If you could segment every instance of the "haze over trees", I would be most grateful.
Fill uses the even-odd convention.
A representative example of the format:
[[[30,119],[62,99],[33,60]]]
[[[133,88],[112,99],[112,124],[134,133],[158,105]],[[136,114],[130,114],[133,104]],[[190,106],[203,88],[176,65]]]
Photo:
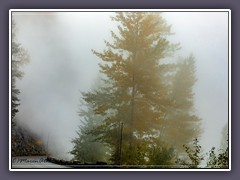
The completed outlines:
[[[159,13],[139,12],[119,12],[111,19],[118,23],[118,32],[111,31],[113,42],[105,42],[107,48],[102,52],[97,52],[93,50],[93,53],[103,61],[99,64],[103,79],[104,86],[82,93],[82,98],[91,108],[96,117],[102,117],[99,125],[92,127],[90,132],[91,136],[96,136],[95,140],[105,144],[110,148],[111,160],[113,164],[138,165],[148,164],[153,165],[167,165],[173,163],[173,157],[178,153],[183,152],[182,145],[190,143],[195,137],[199,136],[200,130],[199,123],[200,119],[194,112],[193,94],[192,89],[196,80],[195,73],[194,57],[192,55],[177,63],[165,59],[169,58],[174,59],[174,52],[180,48],[180,44],[171,44],[168,40],[168,36],[172,35],[171,28]],[[84,128],[80,130],[84,133]],[[76,147],[77,140],[74,143]],[[100,121],[95,118],[95,121]]]
[[[80,124],[79,129],[77,132],[77,137],[72,140],[72,142],[74,145],[73,149],[70,153],[74,155],[74,159],[72,160],[77,160],[83,162],[93,162],[104,161],[104,162],[108,161],[107,156],[108,158],[108,149],[103,143],[99,142],[96,141],[96,136],[89,134],[92,129],[97,127],[98,126],[102,123],[102,117],[94,114],[92,106],[89,104],[84,104],[82,101],[79,112],[79,116],[83,117],[82,121],[81,119],[81,126]]]
[[[11,50],[12,54],[11,61],[11,74],[12,72],[11,79],[11,123],[12,127],[11,132],[11,150],[12,156],[22,156],[37,155],[41,155],[45,154],[45,150],[43,149],[43,145],[40,139],[36,135],[20,125],[17,120],[16,117],[17,112],[19,112],[20,99],[19,98],[20,90],[17,88],[16,83],[17,80],[21,80],[23,78],[24,74],[23,70],[20,68],[22,67],[30,62],[30,57],[27,50],[17,41],[16,32],[17,34],[17,26],[15,22],[16,21],[12,21],[12,32],[11,36],[12,40],[11,45]]]
[[[115,13],[109,12],[17,12],[13,13],[16,23],[12,23],[12,88],[11,92],[12,156],[46,156],[55,163],[65,163],[69,165],[107,165],[111,167],[130,168],[228,168],[229,155],[228,146],[228,123],[222,130],[222,138],[219,132],[227,118],[227,51],[227,13],[179,12],[121,12]],[[25,69],[21,68],[28,63],[31,55],[31,62]],[[197,30],[204,26],[204,31]],[[99,77],[93,83],[95,76]],[[20,31],[16,32],[17,26]],[[76,114],[77,105],[79,106]]]
[[[176,64],[176,71],[171,82],[172,83],[170,92],[171,92],[169,97],[173,103],[169,108],[167,112],[167,124],[164,130],[166,133],[165,139],[173,145],[179,152],[183,152],[183,144],[187,144],[192,141],[194,137],[199,137],[201,130],[200,118],[194,113],[194,97],[193,88],[196,81],[195,72],[195,63],[193,55],[190,56],[182,60]]]
[[[24,75],[24,73],[21,69],[22,66],[28,64],[30,59],[29,55],[26,49],[23,48],[20,43],[17,42],[16,35],[16,31],[17,29],[16,24],[13,20],[12,25],[12,48],[12,64],[11,62],[12,68],[11,84],[12,90],[12,96],[11,100],[12,108],[11,112],[12,110],[11,117],[13,126],[15,123],[14,124],[16,114],[18,111],[18,106],[20,105],[20,101],[18,97],[20,91],[16,86],[16,80],[18,79],[22,79]]]

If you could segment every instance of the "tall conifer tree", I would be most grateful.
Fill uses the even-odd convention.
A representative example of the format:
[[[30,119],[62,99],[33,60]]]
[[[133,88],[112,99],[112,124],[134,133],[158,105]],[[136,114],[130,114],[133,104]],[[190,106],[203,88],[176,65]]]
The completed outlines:
[[[81,104],[80,109],[78,113],[81,118],[81,124],[77,132],[77,137],[72,140],[72,142],[74,145],[73,149],[70,153],[75,157],[72,159],[82,162],[90,162],[95,163],[99,161],[107,161],[108,159],[108,148],[102,143],[95,140],[99,137],[92,135],[94,134],[89,133],[90,131],[101,124],[103,118],[99,115],[95,115],[92,108],[91,104],[84,104],[84,102],[81,102]],[[86,106],[83,108],[81,107]]]
[[[148,147],[145,137],[153,135],[161,126],[164,122],[164,117],[166,109],[165,106],[171,104],[171,101],[167,98],[169,93],[168,86],[165,85],[164,80],[165,73],[169,71],[170,67],[168,64],[162,64],[162,60],[179,48],[178,44],[172,44],[167,40],[167,36],[171,34],[169,26],[159,13],[143,12],[120,12],[112,19],[118,23],[118,34],[112,31],[113,43],[106,42],[106,48],[102,53],[94,51],[93,52],[104,62],[100,64],[101,72],[105,75],[108,86],[100,89],[83,94],[86,102],[93,104],[95,113],[103,115],[107,115],[103,122],[103,124],[94,130],[94,133],[101,135],[103,141],[107,142],[114,147],[113,160],[116,163],[131,164],[138,164],[144,160],[145,155],[140,156],[140,152],[144,152]],[[123,128],[122,132],[119,131],[121,122],[123,124]]]
[[[195,61],[193,55],[191,55],[187,58],[186,58],[178,63],[177,66],[175,75],[173,76],[171,92],[169,98],[172,99],[173,103],[167,110],[166,121],[167,121],[164,132],[164,138],[180,152],[184,152],[183,145],[189,144],[195,138],[199,137],[201,131],[200,124],[200,118],[195,114],[194,103],[194,98],[193,87],[196,81],[195,72]]]
[[[29,55],[26,49],[22,47],[22,45],[21,44],[17,42],[16,33],[16,24],[13,20],[12,22],[12,32],[11,39],[12,37],[11,52],[12,52],[11,65],[12,74],[11,79],[11,94],[12,92],[11,105],[12,107],[11,112],[12,124],[15,124],[14,117],[15,119],[16,114],[18,111],[18,106],[20,105],[20,101],[18,97],[20,91],[16,86],[16,80],[18,79],[22,79],[25,72],[21,71],[20,67],[28,63],[29,63]]]

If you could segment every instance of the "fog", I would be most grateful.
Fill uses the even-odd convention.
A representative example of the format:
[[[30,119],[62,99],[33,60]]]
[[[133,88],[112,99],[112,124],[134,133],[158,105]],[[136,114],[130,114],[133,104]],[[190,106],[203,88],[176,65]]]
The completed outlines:
[[[104,40],[111,40],[110,30],[115,30],[116,27],[109,17],[115,13],[109,12],[81,12],[77,13],[63,12],[14,12],[13,17],[16,22],[18,30],[17,35],[18,40],[28,51],[31,57],[30,63],[23,68],[25,75],[22,80],[17,81],[17,86],[21,91],[20,97],[21,101],[17,118],[22,125],[27,127],[41,137],[50,152],[61,158],[72,158],[68,152],[72,149],[71,139],[76,136],[76,131],[80,122],[77,114],[80,95],[80,91],[86,91],[93,87],[99,73],[98,63],[101,62],[99,58],[92,54],[91,49],[102,51],[105,47]],[[202,125],[203,131],[200,140],[204,149],[207,151],[213,146],[218,147],[221,139],[221,132],[223,127],[228,121],[228,16],[227,12],[167,12],[162,14],[170,25],[172,25],[172,31],[176,34],[170,37],[171,42],[180,42],[182,49],[175,54],[176,59],[179,57],[185,57],[192,53],[195,57],[196,63],[196,75],[198,80],[194,88],[195,96],[195,112],[202,120]]]

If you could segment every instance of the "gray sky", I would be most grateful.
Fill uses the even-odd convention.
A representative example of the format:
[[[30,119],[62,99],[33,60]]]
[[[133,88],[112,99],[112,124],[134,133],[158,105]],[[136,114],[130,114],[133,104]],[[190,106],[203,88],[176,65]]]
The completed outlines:
[[[110,18],[113,13],[108,12],[52,13],[24,13],[13,13],[18,29],[17,36],[20,43],[28,50],[31,57],[31,63],[24,68],[25,74],[24,78],[17,84],[21,91],[21,103],[20,110],[17,116],[19,121],[30,128],[39,135],[40,135],[46,143],[49,135],[49,149],[56,152],[62,156],[71,156],[65,152],[71,151],[72,146],[70,141],[76,134],[75,132],[80,122],[77,113],[80,95],[79,91],[86,91],[93,86],[98,74],[98,64],[100,60],[92,54],[91,49],[101,51],[105,48],[104,40],[111,40],[110,30],[117,30]],[[196,112],[202,119],[202,125],[204,132],[201,138],[201,142],[204,148],[209,151],[212,146],[218,147],[221,137],[221,133],[222,127],[228,122],[228,19],[227,12],[170,12],[166,13],[162,13],[168,23],[172,25],[172,31],[176,34],[170,37],[171,42],[180,42],[182,49],[176,53],[176,57],[186,57],[192,53],[195,57],[196,61],[196,75],[198,79],[195,88],[195,106]]]

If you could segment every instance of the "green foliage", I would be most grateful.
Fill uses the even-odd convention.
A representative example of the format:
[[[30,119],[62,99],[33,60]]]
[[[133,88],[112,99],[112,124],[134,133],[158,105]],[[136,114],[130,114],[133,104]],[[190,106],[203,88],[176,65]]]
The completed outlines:
[[[156,167],[163,168],[171,168],[174,163],[173,161],[175,157],[174,147],[167,147],[169,146],[165,144],[167,143],[162,142],[158,142],[157,144],[152,145],[149,149],[149,154],[148,159],[149,157],[148,164],[151,165],[160,165]]]
[[[190,157],[191,163],[191,167],[193,168],[197,168],[197,167],[204,158],[202,154],[201,156],[201,148],[202,148],[199,144],[199,142],[197,138],[195,139],[194,139],[193,143],[193,147],[191,150],[188,146],[184,145],[185,149],[186,153],[187,152],[189,159]]]
[[[222,138],[220,146],[221,150],[220,148],[218,155],[215,151],[215,149],[214,147],[210,150],[208,159],[207,160],[207,167],[212,168],[228,168],[229,166],[229,154],[228,137],[228,124],[227,124],[223,127],[222,132]]]
[[[222,152],[218,154],[216,154],[215,149],[215,147],[212,147],[208,154],[203,154],[202,152],[202,148],[199,144],[199,142],[197,138],[195,140],[194,138],[193,144],[192,146],[188,146],[184,145],[186,155],[188,155],[184,158],[179,158],[176,160],[176,164],[183,168],[200,168],[205,166],[198,166],[200,165],[202,161],[206,161],[207,165],[204,167],[209,168],[228,168],[229,164],[229,151],[228,147]]]
[[[215,148],[213,147],[210,151],[207,163],[207,167],[210,168],[228,168],[229,166],[229,149],[228,147],[222,152],[218,154],[215,153]]]
[[[218,160],[217,165],[222,168],[228,168],[229,164],[229,149],[227,146],[226,150],[218,155]]]
[[[99,142],[96,141],[97,137],[92,134],[88,133],[98,125],[101,124],[102,119],[100,116],[94,115],[92,108],[90,104],[86,104],[88,105],[84,108],[87,110],[80,109],[79,113],[78,113],[81,118],[81,124],[77,133],[78,136],[72,140],[73,145],[74,143],[74,147],[73,149],[70,153],[74,155],[73,161],[74,160],[76,160],[82,162],[91,162],[95,163],[99,161],[104,161],[106,162],[108,158],[108,154],[107,154],[109,150],[103,143]]]
[[[215,147],[211,147],[213,148],[209,151],[209,156],[207,164],[207,167],[212,168],[214,168],[216,165],[218,160],[217,159],[217,155],[215,153]]]
[[[196,137],[193,141],[193,142],[192,146],[183,145],[183,146],[185,149],[186,155],[187,153],[187,158],[181,159],[177,159],[176,164],[179,164],[181,166],[191,168],[198,168],[202,160],[204,160],[204,155],[202,153],[202,148],[199,144],[199,141]]]
[[[103,161],[105,162],[107,161],[106,157],[107,155],[106,153],[107,149],[101,143],[93,141],[95,140],[94,137],[86,134],[79,134],[78,137],[73,140],[72,143],[74,143],[74,147],[72,151],[70,153],[74,155],[73,161],[74,160],[76,160],[82,162],[91,162],[95,163],[99,161]]]

